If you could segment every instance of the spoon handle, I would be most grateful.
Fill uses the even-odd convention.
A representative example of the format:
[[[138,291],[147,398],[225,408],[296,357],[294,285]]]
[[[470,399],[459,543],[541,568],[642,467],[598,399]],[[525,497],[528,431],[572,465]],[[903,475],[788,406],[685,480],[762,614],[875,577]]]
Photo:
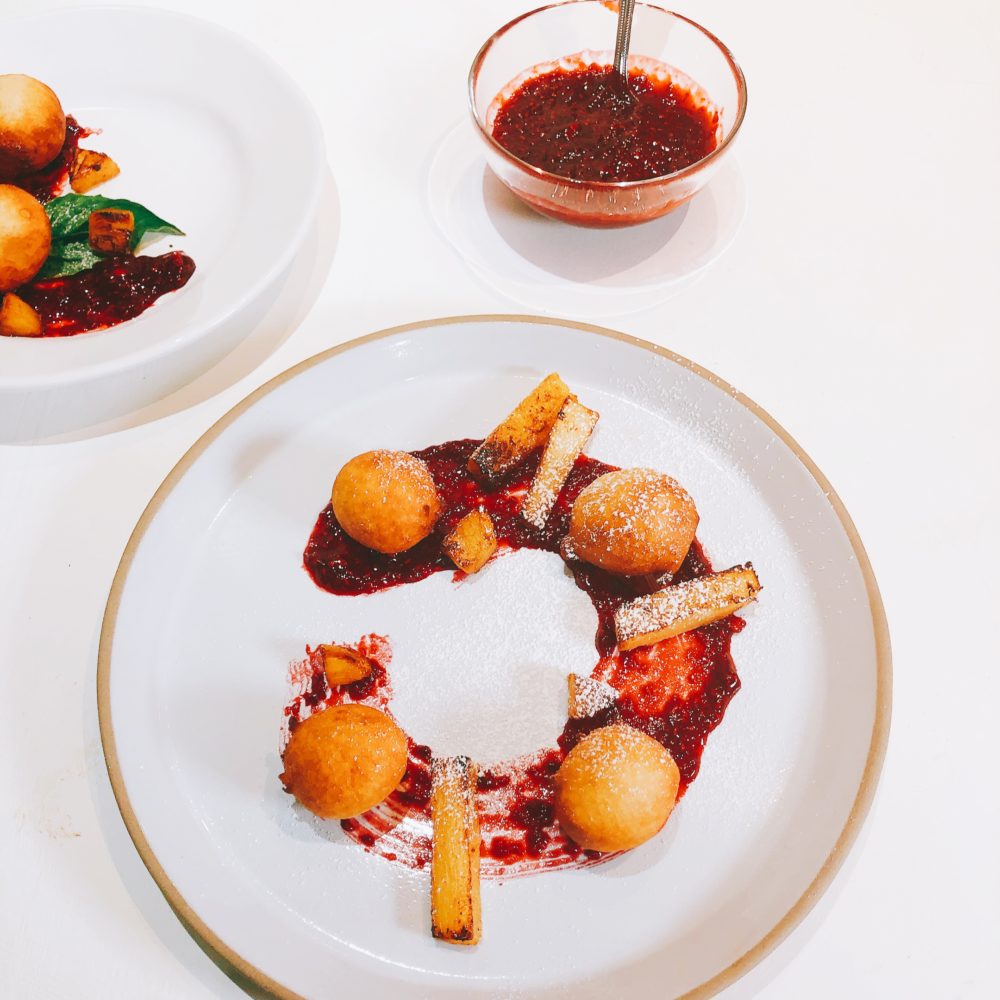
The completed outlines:
[[[627,62],[630,43],[633,16],[635,5],[635,0],[619,0],[619,8],[614,59],[614,65],[617,72],[622,78],[627,80]]]

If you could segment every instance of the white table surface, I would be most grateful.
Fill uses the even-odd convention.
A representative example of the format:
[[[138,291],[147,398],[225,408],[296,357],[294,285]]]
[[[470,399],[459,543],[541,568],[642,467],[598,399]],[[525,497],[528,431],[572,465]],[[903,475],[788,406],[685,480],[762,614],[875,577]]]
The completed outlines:
[[[1000,356],[996,274],[1000,263],[1000,9],[986,2],[794,4],[695,1],[676,8],[713,28],[730,45],[749,77],[750,111],[735,154],[747,212],[731,246],[698,278],[669,287],[670,296],[637,312],[611,290],[568,311],[564,287],[555,314],[616,327],[687,354],[745,391],[784,424],[832,480],[858,525],[883,591],[894,647],[895,691],[890,746],[875,806],[856,848],[825,899],[781,947],[725,995],[783,1000],[844,997],[973,998],[999,995],[995,948],[1000,938],[1000,801],[996,779],[1000,702],[995,602],[1000,484],[997,439]],[[97,432],[0,450],[0,995],[19,998],[237,997],[243,995],[178,924],[131,846],[113,800],[100,748],[95,707],[96,645],[106,594],[126,539],[148,499],[175,461],[214,420],[266,379],[323,348],[389,325],[452,314],[543,311],[500,281],[483,282],[433,223],[428,176],[435,153],[464,113],[464,78],[472,55],[486,35],[529,3],[473,0],[446,5],[390,0],[375,4],[163,0],[165,4],[221,22],[265,47],[311,95],[326,130],[331,175],[319,224],[278,301],[241,349],[187,391]],[[0,25],[0,71],[16,71],[16,54],[4,51]],[[366,72],[391,50],[392,73]],[[19,0],[0,0],[4,17],[25,8]]]

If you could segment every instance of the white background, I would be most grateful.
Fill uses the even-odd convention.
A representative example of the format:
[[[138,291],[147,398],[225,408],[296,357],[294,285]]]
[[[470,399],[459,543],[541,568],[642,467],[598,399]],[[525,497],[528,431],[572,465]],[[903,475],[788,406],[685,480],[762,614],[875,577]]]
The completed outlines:
[[[996,437],[1000,330],[995,291],[1000,252],[1000,15],[986,3],[838,5],[702,2],[679,6],[728,42],[747,73],[751,108],[735,156],[748,203],[733,245],[699,277],[669,288],[670,296],[636,313],[623,296],[583,297],[578,313],[555,277],[560,316],[601,322],[668,346],[709,367],[757,400],[791,432],[832,480],[858,525],[882,588],[893,638],[895,668],[894,731],[870,824],[829,895],[789,940],[726,996],[967,998],[996,996],[1000,983],[992,953],[1000,934],[1000,798],[995,790],[1000,702],[994,593],[1000,541],[995,519],[1000,493]],[[179,396],[94,434],[0,450],[0,991],[10,997],[237,997],[242,995],[178,924],[130,845],[110,793],[97,734],[95,693],[97,639],[107,591],[128,535],[146,502],[172,464],[215,419],[265,379],[321,349],[384,326],[450,314],[540,311],[470,271],[434,223],[428,169],[464,111],[464,79],[471,57],[487,34],[529,4],[504,2],[321,4],[201,1],[170,4],[224,23],[264,46],[309,92],[325,127],[331,175],[317,229],[282,295],[242,349]],[[18,69],[0,33],[0,72]],[[141,74],[141,51],[124,71]],[[24,6],[0,0],[4,15]]]

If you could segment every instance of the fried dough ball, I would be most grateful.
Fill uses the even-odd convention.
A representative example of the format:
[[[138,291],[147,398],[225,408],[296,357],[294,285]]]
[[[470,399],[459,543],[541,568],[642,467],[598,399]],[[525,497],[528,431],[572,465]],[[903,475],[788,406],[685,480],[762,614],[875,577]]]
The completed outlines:
[[[0,293],[14,289],[33,278],[47,258],[51,244],[51,229],[49,219],[42,205],[31,195],[17,187],[0,184]]]
[[[580,492],[573,506],[568,537],[573,551],[578,558],[613,573],[633,576],[676,572],[682,564],[694,537],[699,518],[692,498],[673,478],[649,469],[630,469],[605,473]]]
[[[590,733],[570,751],[555,778],[555,811],[562,830],[583,848],[605,852],[622,851],[634,848],[652,837],[664,826],[675,804],[680,780],[678,767],[667,750],[648,735],[626,725],[611,725]]]
[[[0,181],[7,181],[42,168],[51,162],[59,153],[65,141],[66,119],[58,97],[48,86],[34,78],[20,74],[0,74]]]
[[[342,819],[356,816],[380,803],[400,784],[407,766],[407,743],[405,735],[387,715],[371,707],[357,704],[342,704],[330,707],[309,717],[296,727],[283,754],[284,771],[280,777],[286,789],[310,811],[323,819]]]
[[[385,450],[377,450],[362,454],[348,461],[337,476],[333,486],[331,500],[337,520],[348,535],[365,546],[387,554],[395,554],[409,549],[430,534],[440,513],[440,502],[435,484],[427,465],[421,460],[405,452]]]

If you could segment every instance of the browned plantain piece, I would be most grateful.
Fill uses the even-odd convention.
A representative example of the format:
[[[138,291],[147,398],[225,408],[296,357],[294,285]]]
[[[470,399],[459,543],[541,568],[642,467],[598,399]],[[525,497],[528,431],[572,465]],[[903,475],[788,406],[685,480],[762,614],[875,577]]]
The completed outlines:
[[[97,209],[90,213],[88,226],[90,246],[99,253],[114,254],[129,253],[135,226],[133,213],[129,210],[113,208]]]
[[[465,515],[443,541],[444,551],[455,564],[458,569],[467,574],[478,572],[494,553],[498,547],[493,523],[489,515],[483,511],[475,510]]]
[[[457,944],[474,945],[479,943],[482,931],[480,888],[480,828],[475,806],[477,767],[468,757],[460,757],[434,759],[432,766],[431,814],[433,825],[431,873],[431,909],[432,933],[435,938]]]
[[[369,676],[372,671],[372,666],[369,659],[351,648],[343,646],[330,644],[321,644],[319,648],[323,658],[324,670],[328,683],[332,686],[339,686],[355,682]]]
[[[43,325],[40,316],[34,308],[14,293],[9,292],[3,297],[3,301],[0,307],[0,334],[25,337],[40,336],[43,331]]]
[[[568,714],[571,719],[587,718],[613,705],[616,700],[618,692],[609,684],[593,678],[571,673],[568,677]]]
[[[71,189],[77,193],[85,193],[111,179],[120,173],[120,169],[113,159],[106,154],[84,149],[78,149],[69,172]]]
[[[545,442],[570,391],[558,374],[553,373],[547,376],[508,416],[483,442],[473,453],[468,464],[469,471],[487,485],[497,485],[505,475]]]
[[[582,406],[575,396],[569,396],[560,410],[551,431],[533,481],[523,503],[521,512],[524,519],[537,528],[543,528],[550,512],[577,458],[581,453],[599,418],[599,413]]]
[[[721,619],[738,610],[755,599],[762,586],[750,562],[727,570],[678,583],[652,594],[640,597],[619,607],[615,614],[615,624],[619,647],[623,651],[657,642]]]

